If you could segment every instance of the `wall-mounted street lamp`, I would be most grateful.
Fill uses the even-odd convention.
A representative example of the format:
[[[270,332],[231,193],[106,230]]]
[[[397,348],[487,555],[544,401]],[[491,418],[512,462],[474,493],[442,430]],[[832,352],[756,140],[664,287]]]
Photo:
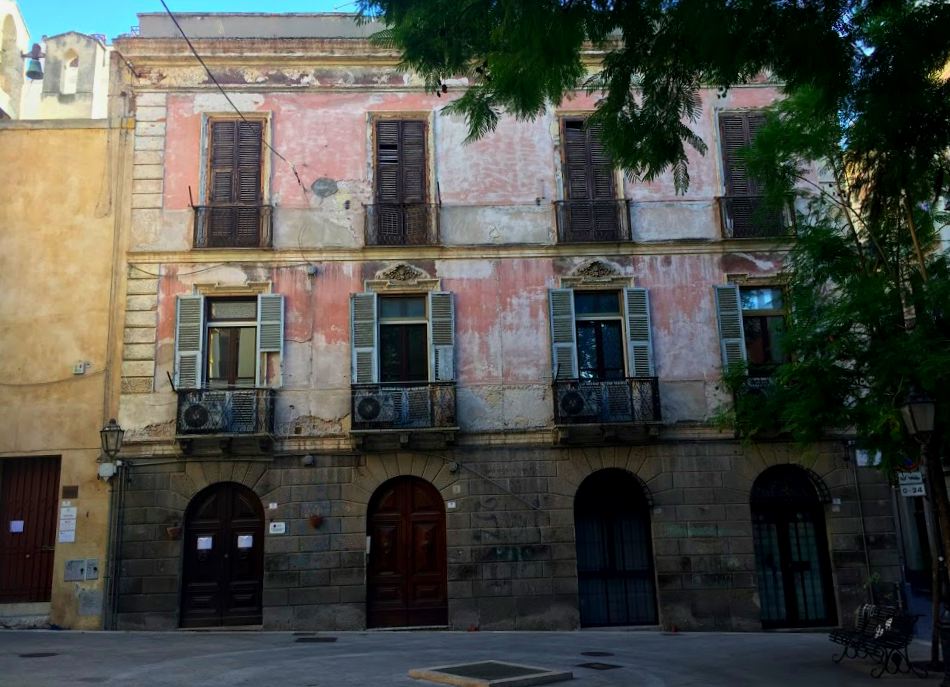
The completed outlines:
[[[39,44],[34,43],[30,52],[21,54],[21,57],[28,58],[26,73],[26,77],[31,80],[42,80],[44,75],[42,65],[40,60],[46,56],[42,51]]]
[[[125,432],[113,417],[100,431],[101,446],[103,454],[109,458],[108,462],[100,462],[98,469],[98,478],[108,480],[115,475],[117,468],[117,463],[115,459],[121,449]]]
[[[900,408],[904,422],[909,434],[917,440],[923,443],[927,442],[934,429],[935,415],[935,404],[934,400],[917,389],[913,389]]]

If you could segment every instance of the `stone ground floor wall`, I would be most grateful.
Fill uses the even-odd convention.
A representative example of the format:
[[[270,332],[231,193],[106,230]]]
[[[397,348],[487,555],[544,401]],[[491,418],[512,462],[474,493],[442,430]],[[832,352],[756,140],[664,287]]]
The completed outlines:
[[[182,549],[181,526],[188,501],[204,487],[228,480],[248,486],[262,499],[266,521],[286,523],[286,534],[264,534],[263,624],[266,629],[363,629],[366,624],[366,508],[376,488],[392,477],[411,475],[427,480],[439,490],[446,503],[449,626],[456,629],[571,629],[579,626],[577,563],[574,535],[574,497],[583,479],[603,468],[621,468],[635,475],[649,497],[659,625],[682,629],[761,630],[750,500],[753,481],[770,466],[789,463],[806,468],[822,494],[838,619],[845,618],[867,598],[868,570],[882,582],[898,581],[898,557],[889,486],[875,469],[853,468],[844,444],[825,444],[808,451],[783,443],[747,445],[729,441],[696,441],[632,447],[565,448],[460,448],[432,453],[412,452],[314,456],[312,467],[300,456],[241,455],[135,459],[128,470],[119,550],[118,621],[119,629],[172,629],[178,626]],[[324,518],[315,528],[313,514]]]

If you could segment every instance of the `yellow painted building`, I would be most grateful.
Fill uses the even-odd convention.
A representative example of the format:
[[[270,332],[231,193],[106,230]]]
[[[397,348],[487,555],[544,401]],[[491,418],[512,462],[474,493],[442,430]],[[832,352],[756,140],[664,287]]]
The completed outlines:
[[[0,416],[5,420],[0,447],[0,626],[46,626],[89,629],[101,628],[108,585],[107,550],[110,494],[114,484],[97,477],[101,453],[99,430],[116,411],[121,330],[116,304],[124,303],[125,274],[119,268],[129,212],[127,183],[131,135],[130,127],[123,119],[0,121],[0,178],[4,179],[0,213],[0,399]]]

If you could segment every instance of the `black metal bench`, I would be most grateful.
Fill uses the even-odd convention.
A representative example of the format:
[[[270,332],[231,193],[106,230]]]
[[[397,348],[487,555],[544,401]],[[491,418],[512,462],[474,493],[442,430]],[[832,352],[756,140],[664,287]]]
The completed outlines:
[[[920,677],[927,677],[927,671],[916,666],[909,660],[908,647],[914,635],[914,628],[919,617],[903,614],[897,608],[867,604],[859,609],[856,615],[855,626],[851,629],[841,628],[833,630],[829,635],[829,640],[842,646],[841,652],[831,658],[837,663],[846,658],[870,658],[880,663],[871,671],[872,677],[879,678],[886,672],[893,674],[902,672],[913,673]]]

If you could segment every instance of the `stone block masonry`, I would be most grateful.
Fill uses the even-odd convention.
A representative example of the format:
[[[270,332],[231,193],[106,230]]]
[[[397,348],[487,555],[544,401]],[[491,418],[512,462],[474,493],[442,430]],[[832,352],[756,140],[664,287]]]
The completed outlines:
[[[205,486],[230,480],[251,488],[262,501],[267,522],[285,522],[286,534],[264,534],[263,623],[267,629],[354,630],[366,628],[366,509],[376,489],[390,479],[410,475],[429,481],[441,493],[446,506],[446,548],[449,627],[457,629],[573,629],[581,624],[573,500],[583,480],[607,467],[626,470],[638,479],[650,504],[650,533],[659,626],[701,630],[760,630],[762,624],[750,496],[753,481],[771,466],[790,463],[801,467],[826,488],[824,510],[835,598],[830,604],[841,619],[865,600],[864,584],[874,572],[885,582],[898,580],[897,562],[886,553],[894,546],[894,522],[877,511],[863,523],[857,515],[854,473],[841,446],[828,444],[805,456],[782,444],[746,448],[732,441],[654,444],[646,446],[573,449],[548,447],[457,449],[438,454],[400,453],[320,455],[313,467],[302,467],[297,456],[235,455],[189,458],[134,461],[125,498],[121,543],[119,622],[123,629],[177,628],[183,539],[168,535],[182,525],[187,503]],[[861,467],[861,489],[875,498],[881,475]],[[876,568],[866,571],[865,545]],[[309,518],[316,513],[324,518],[316,529]]]

